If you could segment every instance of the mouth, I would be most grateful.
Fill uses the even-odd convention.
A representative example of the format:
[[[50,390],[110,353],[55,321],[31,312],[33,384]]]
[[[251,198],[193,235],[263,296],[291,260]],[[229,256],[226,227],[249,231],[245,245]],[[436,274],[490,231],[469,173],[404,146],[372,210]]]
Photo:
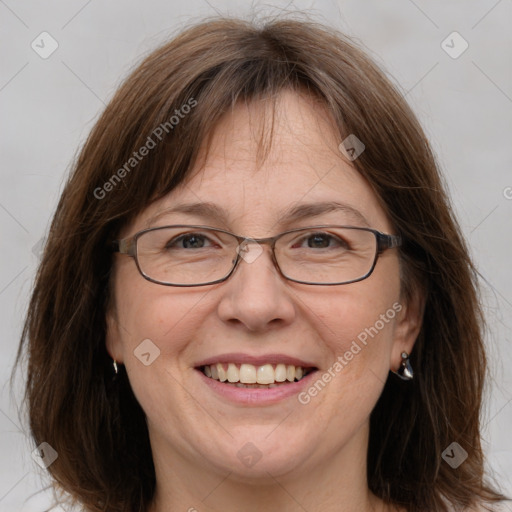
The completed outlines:
[[[310,374],[318,370],[316,367],[310,367],[296,366],[292,364],[272,364],[268,363],[260,365],[254,365],[246,363],[218,363],[203,365],[195,368],[208,378],[234,387],[250,389],[266,389],[290,385],[300,381]]]

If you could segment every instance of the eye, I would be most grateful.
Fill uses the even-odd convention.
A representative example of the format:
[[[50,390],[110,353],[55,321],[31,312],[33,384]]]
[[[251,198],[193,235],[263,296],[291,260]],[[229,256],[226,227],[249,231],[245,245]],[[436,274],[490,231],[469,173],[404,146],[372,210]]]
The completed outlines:
[[[299,242],[301,243],[307,240],[307,248],[323,249],[326,248],[340,248],[349,249],[349,245],[348,242],[338,237],[325,232],[316,232],[303,237]],[[293,246],[295,249],[296,245]]]
[[[318,233],[309,236],[305,239],[308,241],[308,247],[313,248],[324,248],[329,247],[332,237],[323,233]]]
[[[174,238],[168,241],[165,246],[166,249],[185,249],[194,248],[196,249],[205,247],[207,243],[211,243],[210,242],[209,238],[204,235],[197,233],[187,233]]]

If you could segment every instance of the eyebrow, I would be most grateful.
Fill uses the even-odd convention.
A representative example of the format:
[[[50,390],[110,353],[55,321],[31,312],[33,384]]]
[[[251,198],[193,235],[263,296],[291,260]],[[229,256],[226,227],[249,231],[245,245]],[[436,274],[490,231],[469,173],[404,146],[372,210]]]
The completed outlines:
[[[326,213],[337,212],[341,212],[349,216],[355,221],[363,224],[367,227],[370,227],[368,222],[364,215],[358,210],[350,205],[334,201],[324,202],[304,203],[292,206],[281,212],[278,225],[282,226],[286,226],[298,221],[319,216]],[[197,202],[195,203],[184,203],[175,205],[164,210],[158,213],[150,219],[147,224],[148,228],[152,226],[155,222],[164,216],[175,213],[184,213],[212,221],[216,221],[228,226],[228,212],[214,203],[208,202]]]

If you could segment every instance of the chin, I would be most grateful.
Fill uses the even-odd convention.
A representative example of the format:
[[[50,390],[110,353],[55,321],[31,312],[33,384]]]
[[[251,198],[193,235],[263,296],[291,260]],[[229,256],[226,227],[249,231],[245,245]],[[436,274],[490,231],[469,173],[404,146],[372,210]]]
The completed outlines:
[[[284,429],[279,436],[277,432],[271,433],[276,426],[271,427],[265,426],[265,428],[252,429],[253,435],[247,435],[247,430],[240,439],[235,435],[229,438],[228,445],[223,449],[227,450],[224,456],[220,457],[220,446],[216,443],[215,458],[212,462],[222,473],[231,472],[230,479],[248,482],[257,479],[259,482],[288,474],[298,470],[315,450],[310,439],[295,440],[290,437]],[[222,460],[219,465],[219,456]]]

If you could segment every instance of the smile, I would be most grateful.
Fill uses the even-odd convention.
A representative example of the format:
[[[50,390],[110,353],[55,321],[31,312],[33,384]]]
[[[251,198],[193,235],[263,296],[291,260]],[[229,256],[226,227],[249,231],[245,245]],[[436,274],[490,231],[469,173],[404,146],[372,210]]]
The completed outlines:
[[[201,366],[199,369],[208,378],[238,387],[249,388],[271,388],[299,381],[317,368],[305,368],[300,366],[281,364],[272,365],[272,364],[255,365],[244,363],[240,364],[230,363],[217,363],[215,364]]]

